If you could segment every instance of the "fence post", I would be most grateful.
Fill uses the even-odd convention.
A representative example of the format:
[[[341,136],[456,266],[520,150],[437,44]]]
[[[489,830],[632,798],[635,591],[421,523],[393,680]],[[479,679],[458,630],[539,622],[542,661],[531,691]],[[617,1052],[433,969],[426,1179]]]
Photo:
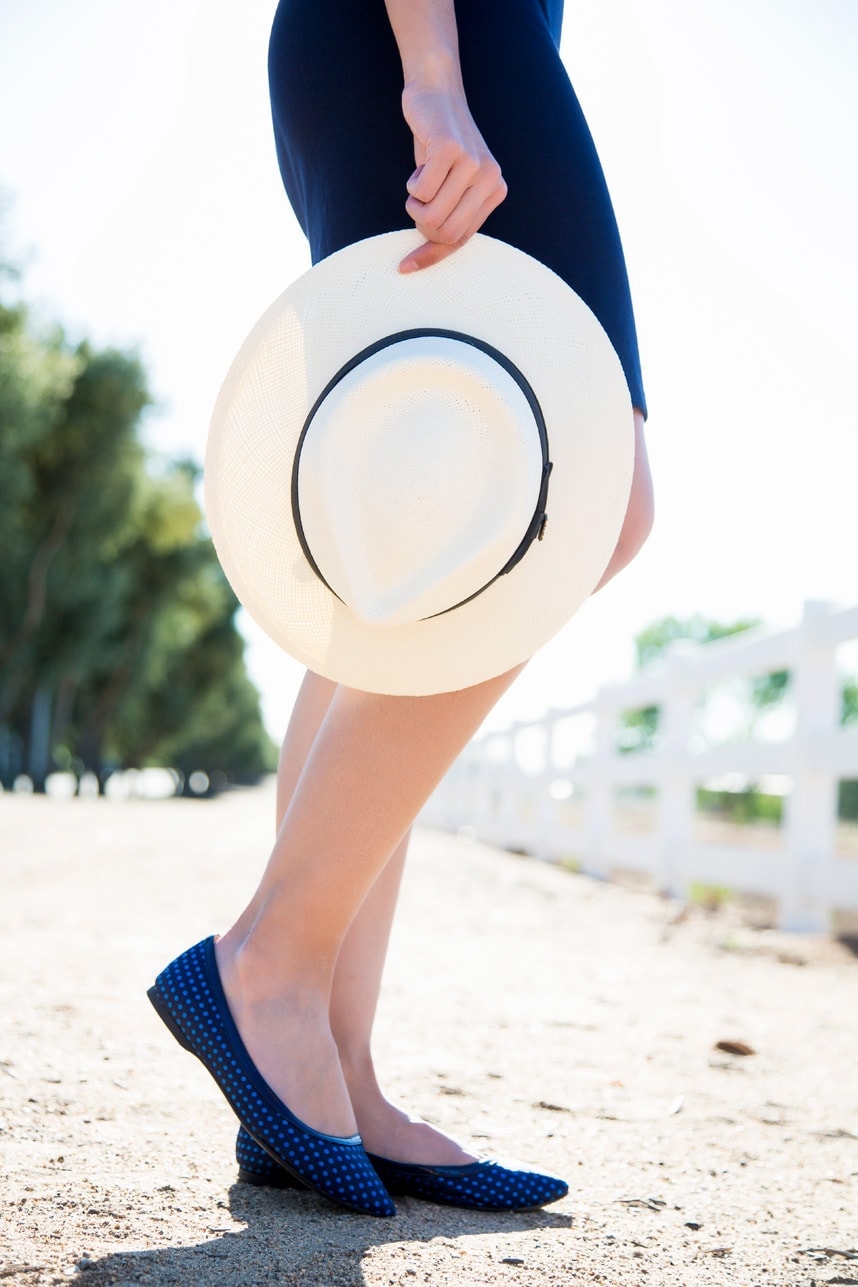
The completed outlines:
[[[517,758],[517,737],[524,723],[519,720],[511,724],[506,735],[508,752],[499,775],[500,793],[500,806],[498,814],[498,835],[502,837],[502,846],[516,849],[521,846],[524,777]]]
[[[466,822],[477,838],[490,844],[498,844],[502,829],[500,821],[502,794],[498,788],[502,774],[506,772],[506,765],[495,753],[499,745],[506,741],[506,734],[493,732],[487,735],[471,752],[471,761],[478,765],[474,792]]]
[[[554,743],[555,711],[547,710],[541,721],[544,737],[542,770],[533,785],[535,796],[535,805],[531,841],[532,851],[534,855],[542,860],[551,860],[556,858],[553,821],[555,812],[555,803],[551,795],[551,787],[555,773],[554,764]]]
[[[492,838],[491,842],[495,843],[494,775],[492,762],[486,752],[486,743],[471,752],[469,762],[474,772],[473,787],[469,813],[465,825],[471,828],[475,836],[485,836],[488,832]]]
[[[687,674],[688,666],[684,661],[674,660],[667,675],[661,722],[663,740],[662,753],[663,772],[659,794],[659,833],[661,840],[661,864],[660,883],[663,890],[670,895],[686,899],[688,895],[689,847],[692,841],[696,805],[695,782],[690,770],[688,744],[690,729],[697,693]]]
[[[813,745],[815,739],[834,733],[839,723],[840,687],[834,647],[818,643],[814,627],[830,613],[830,604],[818,601],[809,601],[804,604],[799,659],[794,678],[796,710],[796,724],[794,734],[794,766],[792,791],[786,802],[785,835],[786,845],[784,877],[779,908],[779,925],[786,930],[828,932],[831,912],[823,892],[823,867],[832,861],[836,840],[837,814],[837,776],[826,764],[815,759]]]
[[[600,687],[593,705],[596,722],[594,753],[587,772],[585,810],[585,851],[583,856],[582,869],[585,874],[605,880],[611,872],[608,845],[612,821],[613,801],[613,783],[610,771],[611,763],[616,753],[616,707],[610,696],[610,689]]]

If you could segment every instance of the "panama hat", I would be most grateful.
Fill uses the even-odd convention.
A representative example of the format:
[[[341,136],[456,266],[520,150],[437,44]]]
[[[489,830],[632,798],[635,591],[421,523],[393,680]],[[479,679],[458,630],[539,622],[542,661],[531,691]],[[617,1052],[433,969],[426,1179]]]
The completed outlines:
[[[363,240],[324,259],[292,284],[265,312],[238,353],[216,402],[205,457],[206,514],[218,556],[239,599],[261,628],[289,654],[322,676],[368,692],[420,695],[460,689],[504,672],[526,660],[563,626],[599,582],[617,542],[630,493],[634,452],[633,410],[619,359],[599,322],[575,292],[548,268],[507,244],[479,234],[438,265],[409,274],[398,273],[399,260],[422,240],[411,230]]]

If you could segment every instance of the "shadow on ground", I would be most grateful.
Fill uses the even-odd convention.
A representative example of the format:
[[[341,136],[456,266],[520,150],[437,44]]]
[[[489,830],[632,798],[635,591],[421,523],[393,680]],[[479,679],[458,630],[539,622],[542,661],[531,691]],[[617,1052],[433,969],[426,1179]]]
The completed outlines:
[[[164,1287],[168,1284],[198,1287],[216,1283],[237,1287],[260,1287],[273,1283],[281,1287],[363,1287],[373,1282],[425,1281],[426,1265],[420,1261],[421,1243],[493,1235],[502,1238],[541,1229],[569,1229],[573,1222],[569,1215],[544,1210],[493,1213],[448,1208],[405,1198],[399,1198],[397,1215],[389,1219],[366,1217],[338,1210],[312,1193],[258,1189],[236,1184],[229,1191],[229,1210],[234,1220],[244,1222],[246,1227],[238,1232],[217,1228],[215,1209],[210,1240],[190,1246],[168,1246],[135,1252],[123,1252],[81,1262],[72,1281],[86,1287]],[[373,1250],[402,1243],[394,1278],[388,1259],[386,1269],[367,1278],[365,1261]],[[457,1278],[457,1267],[451,1263],[451,1281]],[[505,1263],[500,1250],[497,1261]]]

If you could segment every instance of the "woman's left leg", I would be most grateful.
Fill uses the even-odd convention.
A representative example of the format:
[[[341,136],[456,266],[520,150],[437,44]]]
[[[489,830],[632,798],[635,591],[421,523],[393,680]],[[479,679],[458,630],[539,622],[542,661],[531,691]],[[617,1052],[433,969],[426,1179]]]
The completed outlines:
[[[475,1160],[452,1139],[426,1123],[410,1117],[386,1098],[377,1079],[371,1047],[372,1033],[388,943],[406,857],[409,836],[404,837],[367,896],[347,935],[337,962],[330,1007],[331,1023],[359,1130],[369,1152],[400,1161],[439,1165],[453,1165]]]
[[[464,1162],[471,1159],[456,1142],[425,1123],[415,1121],[387,1101],[378,1084],[371,1051],[371,1038],[388,942],[410,836],[406,835],[377,879],[351,926],[337,961],[331,999],[331,1024],[360,1131],[370,1152],[399,1160],[441,1165]],[[635,465],[627,513],[615,550],[597,589],[602,587],[634,558],[647,538],[653,522],[653,491],[644,435],[644,416],[635,410]],[[305,685],[307,691],[303,709],[311,714],[291,725],[281,756],[278,783],[278,828],[287,808],[314,736],[313,719],[321,720],[336,686],[316,676],[308,676]]]

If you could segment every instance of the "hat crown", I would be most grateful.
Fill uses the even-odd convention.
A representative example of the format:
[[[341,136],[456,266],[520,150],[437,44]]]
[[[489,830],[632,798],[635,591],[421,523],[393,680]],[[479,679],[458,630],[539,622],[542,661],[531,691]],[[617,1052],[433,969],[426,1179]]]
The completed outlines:
[[[616,544],[628,498],[634,459],[634,424],[628,390],[618,358],[595,316],[563,280],[516,248],[478,233],[450,257],[418,274],[397,271],[403,256],[422,242],[414,230],[384,234],[349,246],[320,261],[279,296],[253,328],[227,375],[215,407],[206,455],[206,511],[218,555],[245,609],[284,650],[319,675],[366,692],[413,695],[453,691],[512,670],[556,634],[596,585]],[[422,463],[413,476],[395,462],[395,451],[380,434],[385,485],[372,475],[373,451],[364,452],[358,481],[354,461],[326,480],[323,466],[303,472],[314,449],[315,415],[335,385],[374,348],[417,331],[463,338],[493,355],[492,384],[518,371],[533,415],[550,444],[551,473],[534,445],[507,447],[500,482],[477,448],[482,440],[469,410],[458,434],[449,407],[457,401],[446,387],[439,404],[426,399],[411,438],[389,437]],[[314,505],[301,493],[314,475],[328,492],[327,511],[341,528],[335,538],[320,537],[313,528]],[[371,501],[349,518],[339,502],[345,493],[354,506],[368,484]],[[416,579],[409,579],[407,547],[411,542],[424,560]],[[366,522],[370,527],[364,550],[342,551]],[[417,484],[431,480],[430,494],[447,499],[435,512]],[[338,591],[353,598],[353,609],[326,582],[345,572]],[[349,451],[345,423],[330,440]],[[506,518],[510,490],[523,520]],[[488,417],[493,444],[499,434],[496,407]],[[534,482],[541,462],[545,468],[538,495]],[[471,386],[480,383],[470,354]],[[458,573],[444,562],[452,548]],[[519,481],[532,470],[533,486]]]
[[[416,333],[375,344],[332,380],[309,416],[296,459],[294,501],[307,555],[320,576],[359,621],[377,628],[403,626],[443,613],[480,592],[509,562],[532,520],[543,476],[543,445],[533,407],[520,377],[476,339],[441,333]]]

